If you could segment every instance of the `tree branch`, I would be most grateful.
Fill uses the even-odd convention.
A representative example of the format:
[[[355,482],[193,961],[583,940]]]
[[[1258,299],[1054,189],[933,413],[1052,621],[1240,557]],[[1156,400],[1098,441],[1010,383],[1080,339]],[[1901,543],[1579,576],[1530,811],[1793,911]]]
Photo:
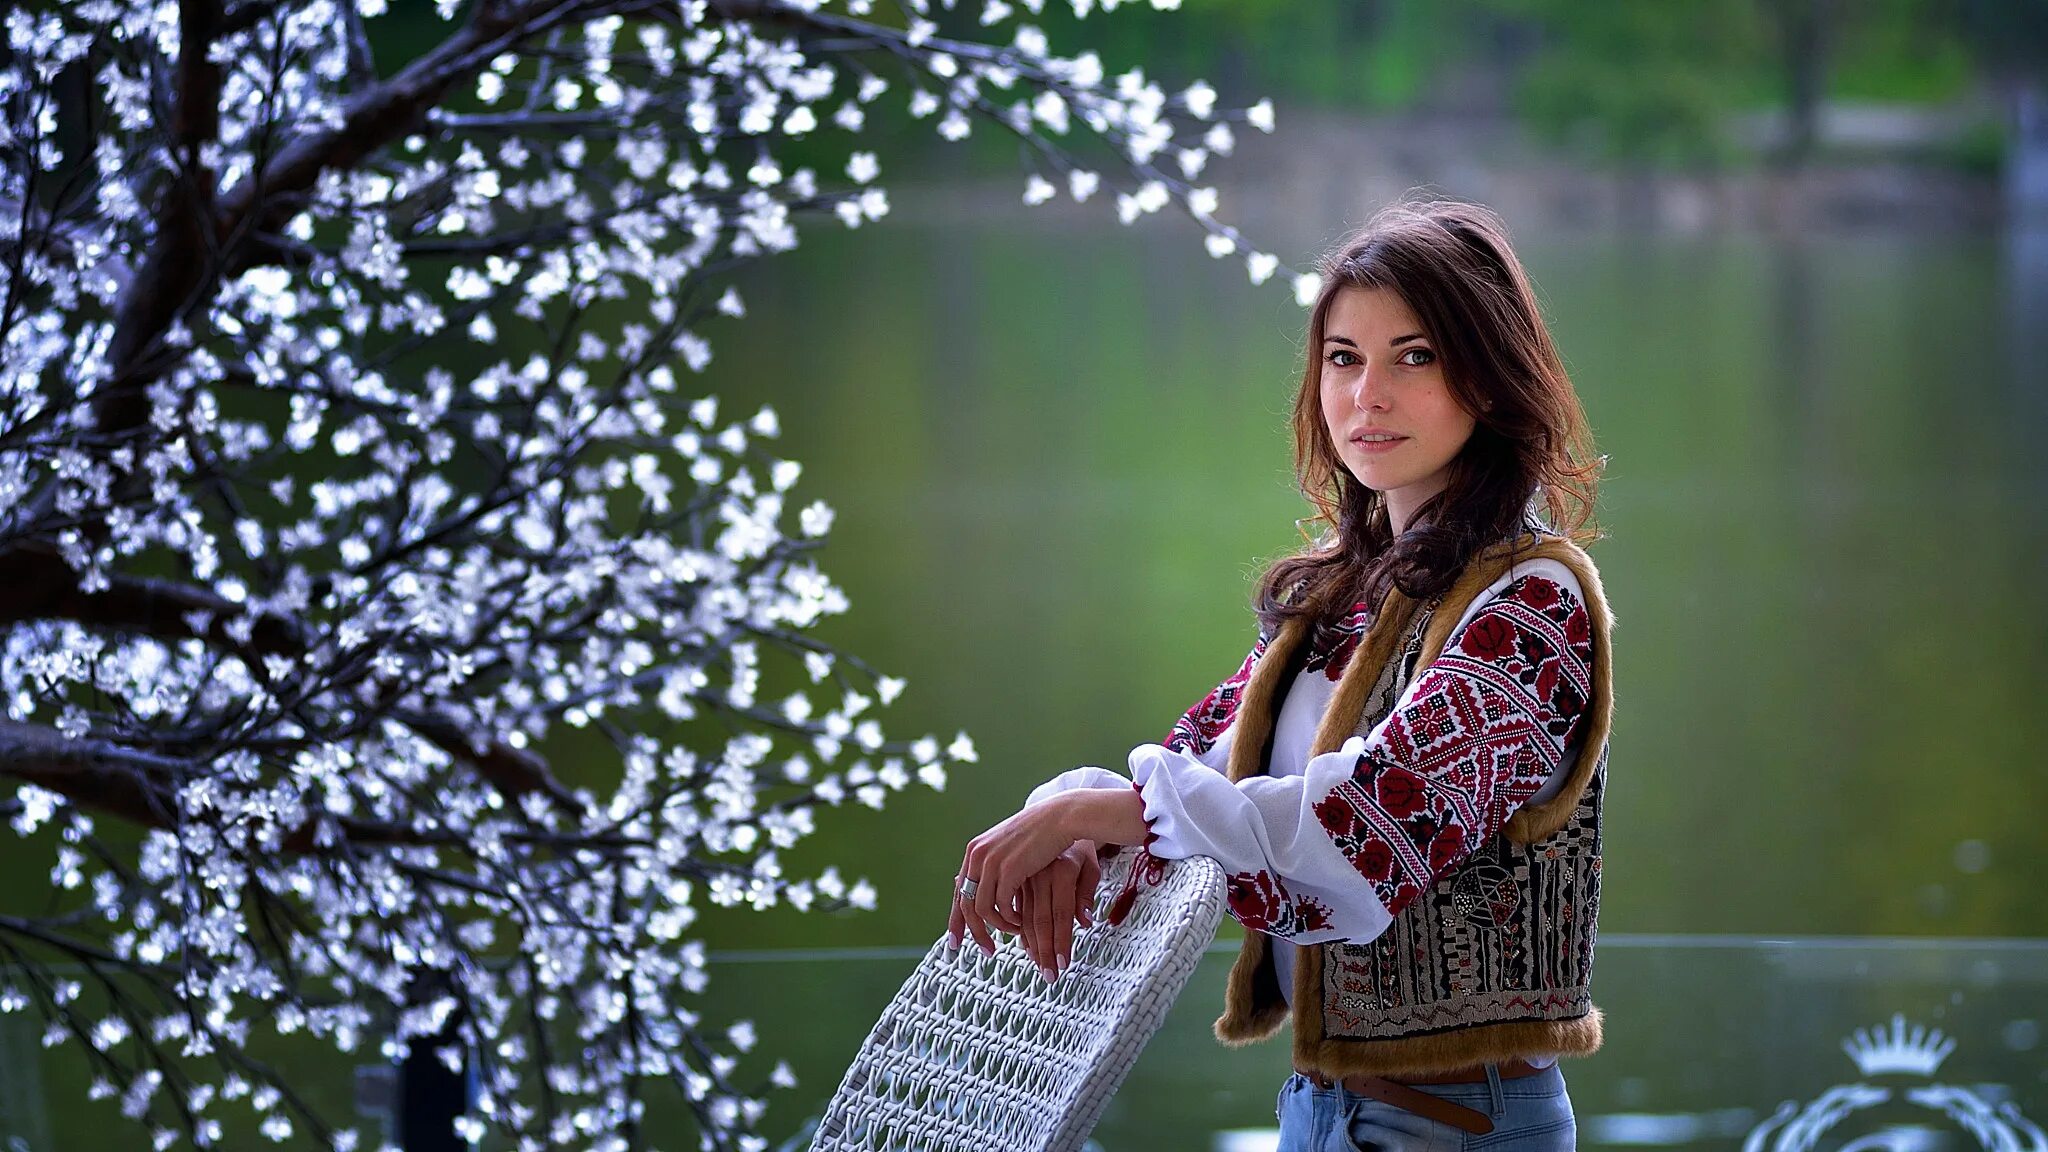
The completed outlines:
[[[69,739],[56,730],[0,718],[0,774],[38,785],[80,803],[147,827],[169,827],[176,804],[165,783],[187,765],[180,761],[94,739]]]
[[[68,619],[84,624],[124,629],[164,639],[198,638],[253,660],[265,654],[302,655],[314,642],[305,624],[273,613],[260,614],[247,646],[232,639],[226,624],[248,608],[208,590],[164,580],[115,575],[106,591],[83,593],[69,567],[55,553],[21,548],[0,557],[0,624],[35,619]],[[450,718],[422,711],[405,711],[393,717],[453,757],[469,762],[481,776],[512,799],[538,791],[563,811],[574,812],[581,806],[539,755],[499,740],[477,741]],[[203,621],[204,629],[194,629],[195,620]]]
[[[0,777],[9,777],[53,791],[80,805],[150,828],[174,828],[176,801],[169,788],[172,777],[199,773],[203,766],[90,738],[72,739],[51,728],[0,718]],[[427,830],[351,817],[329,816],[340,836],[357,845],[459,847],[469,842],[468,834],[451,829]],[[572,850],[614,851],[648,846],[643,838],[610,833],[553,833],[537,830],[507,834],[505,840]],[[317,818],[302,825],[283,837],[283,850],[302,854],[320,851]]]
[[[534,791],[544,794],[560,809],[571,813],[582,807],[572,793],[554,776],[545,760],[531,751],[514,747],[502,741],[490,741],[478,747],[461,727],[446,718],[413,711],[395,710],[391,716],[455,758],[468,761],[476,771],[501,792],[515,798]]]
[[[198,638],[241,654],[298,653],[308,645],[300,625],[269,612],[259,616],[247,647],[231,639],[225,623],[248,608],[206,589],[153,578],[115,574],[104,591],[89,594],[80,589],[77,576],[57,553],[44,547],[28,545],[0,555],[0,624],[39,619],[66,619],[88,625],[112,627],[165,639]],[[207,621],[203,631],[193,628],[195,616]]]
[[[211,58],[211,49],[223,32],[223,13],[219,0],[180,0],[180,40],[175,88],[177,98],[171,132],[180,150],[187,153],[188,162],[195,160],[199,146],[218,137],[221,69]]]

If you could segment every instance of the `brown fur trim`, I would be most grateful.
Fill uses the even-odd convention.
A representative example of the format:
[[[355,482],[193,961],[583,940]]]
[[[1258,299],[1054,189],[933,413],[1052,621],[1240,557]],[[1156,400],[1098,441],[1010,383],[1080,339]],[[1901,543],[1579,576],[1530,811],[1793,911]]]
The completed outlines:
[[[1286,1022],[1287,1004],[1280,994],[1266,934],[1249,929],[1228,977],[1225,1012],[1211,1026],[1215,1035],[1225,1046],[1240,1047],[1269,1038]],[[1298,617],[1285,622],[1255,664],[1236,713],[1238,728],[1230,754],[1227,775],[1234,782],[1265,773],[1268,766],[1260,757],[1278,717],[1274,701],[1294,653],[1307,640],[1309,628],[1306,619]]]
[[[1381,1076],[1424,1075],[1453,1071],[1480,1064],[1506,1062],[1517,1058],[1554,1054],[1565,1058],[1592,1055],[1602,1044],[1603,1014],[1597,1006],[1590,1006],[1586,1015],[1568,1020],[1527,1020],[1472,1026],[1428,1035],[1368,1041],[1348,1040],[1305,1042],[1298,1032],[1293,1051],[1294,1067],[1335,1078],[1360,1073]]]
[[[1228,759],[1228,778],[1233,782],[1265,774],[1268,766],[1262,759],[1262,753],[1277,721],[1278,710],[1273,703],[1293,653],[1307,639],[1308,625],[1305,619],[1297,617],[1287,621],[1257,660],[1239,703],[1235,718],[1238,727]]]
[[[1268,945],[1270,939],[1262,932],[1247,929],[1242,947],[1228,977],[1225,1012],[1211,1026],[1219,1042],[1229,1047],[1242,1047],[1268,1039],[1287,1022],[1288,1004],[1279,995],[1276,971]]]
[[[1321,718],[1310,749],[1311,757],[1337,750],[1355,731],[1374,682],[1413,622],[1419,604],[1395,588],[1390,588],[1365,637],[1345,668]]]
[[[1324,1038],[1324,999],[1322,989],[1325,945],[1297,946],[1291,1002],[1295,1033],[1295,1047],[1298,1053],[1304,1044],[1320,1045]],[[1311,1006],[1313,1010],[1304,1010],[1302,1006]]]

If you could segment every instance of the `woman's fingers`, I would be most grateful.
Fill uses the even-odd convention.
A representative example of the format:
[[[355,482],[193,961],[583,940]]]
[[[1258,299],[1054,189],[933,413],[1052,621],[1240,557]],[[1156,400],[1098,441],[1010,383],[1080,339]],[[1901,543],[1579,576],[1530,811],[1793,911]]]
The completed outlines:
[[[1022,919],[1020,889],[1034,875],[1048,866],[1074,843],[1054,817],[1060,810],[1049,804],[1024,809],[968,843],[961,875],[973,878],[978,886],[970,906],[962,909],[971,927],[977,919],[986,928],[1022,935],[1025,927]]]
[[[983,856],[978,862],[980,866],[978,886],[970,916],[980,918],[987,926],[1014,934],[1021,933],[1022,926],[1010,911],[1016,904],[1018,884],[1015,879],[1006,877],[1000,862]]]
[[[1020,943],[1034,964],[1039,964],[1038,954],[1043,942],[1036,936],[1034,912],[1036,905],[1036,895],[1033,884],[1027,883],[1019,891],[1019,907],[1021,915],[1022,930],[1019,934]]]
[[[1059,887],[1055,880],[1056,868],[1047,868],[1033,877],[1030,887],[1034,891],[1033,931],[1040,947],[1036,959],[1041,970],[1050,982],[1057,974],[1057,907]]]
[[[993,955],[997,947],[991,934],[997,925],[1017,936],[1029,959],[1052,982],[1071,965],[1076,923],[1085,928],[1095,924],[1092,907],[1101,872],[1099,862],[1092,852],[1065,855],[1016,885],[1008,903],[990,894],[996,883],[985,876],[973,902],[956,897],[947,928],[956,950],[963,932],[971,933],[984,952]],[[978,866],[995,872],[994,867],[984,858]],[[985,895],[989,906],[982,908]]]
[[[963,912],[968,928],[978,944],[987,955],[993,956],[998,948],[989,928],[974,912],[971,906],[965,906]]]
[[[961,890],[967,878],[974,874],[970,870],[972,846],[971,842],[957,871],[953,884],[949,926],[953,947],[958,948],[964,931],[976,928],[968,903],[961,895]],[[986,952],[989,946],[980,932],[975,931],[977,942]]]
[[[1050,970],[1054,960],[1051,927],[1051,911],[1054,888],[1049,876],[1042,872],[1032,879],[1028,886],[1032,892],[1033,903],[1028,920],[1030,933],[1035,945],[1034,960],[1042,970]]]
[[[997,946],[986,926],[973,915],[970,909],[965,908],[963,901],[962,915],[967,929],[983,952],[991,957],[995,954]]]
[[[1048,912],[1048,929],[1051,941],[1052,960],[1055,975],[1065,971],[1071,959],[1076,885],[1075,877],[1067,875],[1067,869],[1056,867],[1059,882],[1053,884]]]
[[[1092,926],[1094,921],[1093,910],[1101,873],[1101,867],[1095,852],[1091,849],[1084,854],[1077,882],[1076,895],[1078,912],[1077,917],[1083,927]]]
[[[973,934],[977,944],[986,954],[993,956],[996,946],[987,929],[976,917],[972,902],[959,894],[965,879],[978,877],[980,872],[975,843],[971,841],[963,854],[963,859],[954,882],[951,922],[955,922]],[[958,946],[959,933],[954,931],[955,948]]]
[[[949,950],[956,951],[960,948],[966,927],[957,888],[959,882],[956,877],[954,896],[949,903],[949,917],[947,930]]]

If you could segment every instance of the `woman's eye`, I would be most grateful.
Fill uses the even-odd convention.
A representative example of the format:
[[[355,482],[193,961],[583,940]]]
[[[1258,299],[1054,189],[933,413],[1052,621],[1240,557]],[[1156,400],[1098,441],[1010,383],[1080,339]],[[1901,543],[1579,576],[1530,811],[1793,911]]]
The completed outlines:
[[[1397,362],[1410,366],[1425,366],[1435,361],[1435,355],[1432,351],[1422,348],[1411,348],[1400,355]],[[1327,354],[1324,359],[1335,366],[1347,367],[1358,361],[1356,354],[1346,349],[1337,349]]]

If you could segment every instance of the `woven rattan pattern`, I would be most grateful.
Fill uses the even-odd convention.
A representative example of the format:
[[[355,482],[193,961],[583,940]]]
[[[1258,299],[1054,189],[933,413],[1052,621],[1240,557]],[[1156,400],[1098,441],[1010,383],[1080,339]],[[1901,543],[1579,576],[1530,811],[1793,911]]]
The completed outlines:
[[[1125,847],[1105,865],[1097,892],[1095,924],[1077,931],[1070,967],[1048,986],[1015,937],[999,935],[996,955],[987,957],[970,940],[949,960],[942,935],[892,1000],[854,1059],[817,1129],[814,1152],[883,1150],[1077,1152],[1211,944],[1224,911],[1224,877],[1218,864],[1205,856],[1167,862],[1157,888],[1141,882],[1139,897],[1122,923],[1112,927],[1103,920],[1112,898],[1122,888],[1140,851]]]

